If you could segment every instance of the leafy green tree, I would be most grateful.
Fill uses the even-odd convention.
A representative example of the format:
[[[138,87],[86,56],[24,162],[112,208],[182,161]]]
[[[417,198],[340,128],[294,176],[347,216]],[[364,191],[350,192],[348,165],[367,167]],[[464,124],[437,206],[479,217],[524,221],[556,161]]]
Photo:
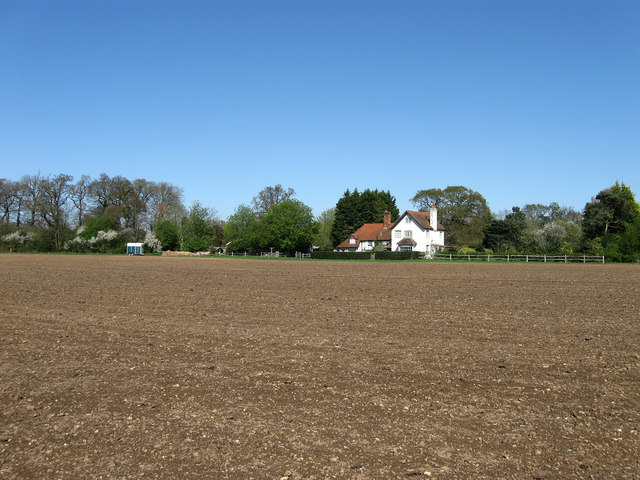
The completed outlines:
[[[105,215],[94,216],[86,218],[83,227],[79,228],[78,236],[87,240],[97,236],[99,231],[107,232],[116,229],[116,224],[113,219]]]
[[[521,245],[522,235],[526,225],[524,215],[518,207],[513,207],[511,214],[506,215],[505,220],[493,219],[487,224],[483,230],[483,246],[498,252],[504,252],[518,249]]]
[[[613,186],[598,193],[595,198],[585,205],[583,220],[583,230],[585,239],[591,239],[609,234],[623,233],[629,224],[631,224],[640,213],[640,207],[636,201],[633,193],[630,188],[623,183],[616,182]]]
[[[331,242],[334,247],[343,241],[351,234],[363,225],[367,223],[382,223],[384,219],[384,211],[390,211],[392,220],[399,218],[399,210],[396,204],[396,198],[388,191],[381,191],[368,189],[361,193],[356,188],[352,193],[348,189],[337,203],[335,209],[334,222],[331,231]]]
[[[324,211],[317,217],[318,227],[318,232],[314,238],[313,242],[314,246],[324,251],[329,251],[333,249],[333,244],[331,240],[331,229],[332,229],[335,217],[335,207]]]
[[[438,206],[438,220],[446,229],[446,243],[453,245],[467,245],[480,244],[483,240],[483,230],[491,220],[491,213],[485,198],[479,193],[463,186],[448,186],[444,190],[435,188],[418,191],[411,200],[416,207],[423,211],[429,211],[430,207],[434,205]]]
[[[631,224],[628,224],[624,233],[619,235],[618,244],[621,257],[620,260],[626,262],[636,262],[640,261],[640,215],[638,215]]]
[[[214,224],[217,220],[214,213],[201,205],[199,202],[195,202],[190,209],[188,215],[182,219],[181,226],[181,232],[182,242],[181,249],[188,251],[205,251],[216,244]]]
[[[180,229],[178,224],[175,220],[163,219],[155,226],[154,231],[156,238],[160,241],[163,250],[177,250],[180,245]]]
[[[310,207],[297,200],[286,200],[279,203],[268,210],[260,220],[264,225],[264,230],[267,236],[268,246],[273,248],[278,251],[285,252],[289,254],[295,252],[308,252],[312,244],[314,236],[318,233],[319,225],[315,220]]]
[[[230,216],[224,228],[224,240],[229,243],[229,249],[236,252],[245,252],[256,253],[262,251],[266,248],[266,242],[265,235],[263,231],[263,225],[260,221],[257,214],[247,205],[240,205],[236,209],[233,215]]]
[[[640,255],[640,250],[638,237],[638,227],[640,215],[640,207],[636,201],[630,188],[623,183],[616,182],[613,186],[598,193],[595,198],[585,205],[583,220],[583,249],[587,252],[598,254],[604,254],[609,261],[636,261]]]

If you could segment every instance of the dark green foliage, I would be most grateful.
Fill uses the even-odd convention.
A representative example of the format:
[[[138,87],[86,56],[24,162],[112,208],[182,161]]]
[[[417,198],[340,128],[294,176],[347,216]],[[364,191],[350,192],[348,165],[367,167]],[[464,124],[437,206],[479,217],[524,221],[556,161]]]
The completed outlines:
[[[288,254],[309,251],[314,237],[318,232],[319,227],[313,216],[311,208],[297,200],[285,200],[278,203],[262,214],[257,213],[247,206],[243,205],[239,206],[226,224],[224,232],[226,241],[230,242],[229,249],[235,252],[241,252],[258,253],[273,250]]]
[[[181,233],[182,241],[181,250],[194,252],[199,251],[206,251],[215,244],[215,232],[214,224],[216,220],[208,209],[202,206],[199,202],[195,202],[190,209],[188,215],[181,220]]]
[[[628,262],[637,263],[640,259],[640,215],[632,223],[627,225],[624,233],[618,234],[612,234],[606,235],[603,239],[603,253],[607,261],[612,262]]]
[[[344,252],[322,251],[315,251],[311,254],[311,258],[316,259],[345,260],[372,260],[372,252]],[[411,260],[420,258],[421,252],[417,252],[405,251],[401,252],[381,251],[379,252],[375,252],[375,260]]]
[[[335,207],[322,212],[317,218],[319,229],[313,240],[313,245],[321,250],[328,251],[333,250],[333,244],[331,240],[331,232],[335,217]]]
[[[284,200],[270,208],[259,220],[263,224],[269,248],[289,254],[296,252],[308,252],[312,244],[313,237],[318,233],[319,227],[313,216],[311,208],[297,200]]]
[[[371,252],[345,252],[323,251],[313,251],[310,258],[317,259],[344,260],[371,260]]]
[[[504,252],[512,250],[516,250],[520,247],[522,234],[526,226],[524,216],[518,207],[513,207],[511,214],[508,214],[504,220],[493,219],[483,230],[483,246],[497,252]]]
[[[330,238],[334,247],[343,241],[351,234],[363,225],[367,223],[382,223],[384,219],[384,212],[388,210],[391,214],[392,222],[398,219],[399,213],[395,197],[391,195],[389,191],[367,190],[361,193],[356,189],[352,192],[347,190],[341,199],[336,203],[334,222],[331,231]]]
[[[618,262],[637,262],[640,257],[640,207],[636,201],[630,188],[623,183],[616,182],[613,186],[598,193],[594,199],[585,205],[583,224],[583,250],[605,255],[607,261]]]
[[[91,239],[92,237],[96,237],[99,231],[107,232],[107,231],[116,229],[116,222],[111,218],[105,215],[99,215],[95,216],[86,218],[85,222],[84,227],[78,236],[87,240]]]
[[[154,230],[156,237],[161,242],[163,250],[178,250],[180,243],[180,234],[178,224],[171,220],[166,219],[160,221],[156,226]]]
[[[422,252],[412,251],[382,251],[378,252],[375,252],[375,260],[413,260],[421,258],[423,254]]]
[[[228,220],[224,229],[224,237],[226,242],[229,242],[229,250],[236,252],[243,252],[258,253],[265,250],[265,245],[263,229],[263,225],[259,220],[259,216],[249,207],[245,205],[241,205],[236,208],[234,213]]]
[[[591,239],[609,234],[614,234],[623,233],[627,227],[640,213],[640,208],[634,197],[633,193],[630,188],[623,184],[616,182],[615,185],[598,193],[594,199],[585,205],[583,220],[583,231],[585,240]]]
[[[624,233],[619,236],[619,248],[623,256],[622,261],[629,262],[638,262],[640,259],[640,215],[637,215],[632,224],[628,224]]]

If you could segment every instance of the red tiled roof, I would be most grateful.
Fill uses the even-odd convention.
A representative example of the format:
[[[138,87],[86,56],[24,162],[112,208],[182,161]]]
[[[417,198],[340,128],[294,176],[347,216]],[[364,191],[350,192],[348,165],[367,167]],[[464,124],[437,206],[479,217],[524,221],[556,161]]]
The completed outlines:
[[[355,235],[350,235],[346,240],[341,243],[335,248],[340,249],[350,248],[357,249],[360,243],[358,239],[353,236]],[[350,243],[351,238],[355,238],[355,243]]]
[[[389,227],[385,229],[383,223],[377,223],[373,224],[365,224],[357,230],[343,242],[335,248],[357,248],[361,241],[391,241],[391,231]],[[349,242],[351,238],[356,238],[356,243],[352,244]]]

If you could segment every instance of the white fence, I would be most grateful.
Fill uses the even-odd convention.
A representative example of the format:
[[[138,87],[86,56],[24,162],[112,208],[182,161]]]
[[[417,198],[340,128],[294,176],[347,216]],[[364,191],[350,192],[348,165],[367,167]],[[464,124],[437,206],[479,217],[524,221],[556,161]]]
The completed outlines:
[[[279,251],[271,251],[269,252],[261,252],[260,254],[261,258],[276,258],[285,257],[285,255],[280,253]]]
[[[481,255],[443,254],[442,253],[434,255],[434,258],[441,260],[477,262],[481,261],[492,262],[523,262],[527,263],[531,262],[548,263],[600,263],[604,264],[605,260],[604,256],[593,256],[585,255],[581,256],[565,255],[554,256],[550,255],[497,255],[491,254]]]

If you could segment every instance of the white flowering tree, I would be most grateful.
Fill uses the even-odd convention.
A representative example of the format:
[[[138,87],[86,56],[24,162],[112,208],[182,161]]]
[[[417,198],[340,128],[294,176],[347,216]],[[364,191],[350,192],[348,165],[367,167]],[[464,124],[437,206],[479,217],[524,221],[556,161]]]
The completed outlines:
[[[4,235],[0,237],[0,243],[4,249],[6,249],[12,252],[24,251],[32,249],[36,237],[34,233],[23,230],[16,230],[18,231]]]
[[[151,251],[155,253],[162,252],[162,244],[153,232],[147,232],[144,241],[144,245]]]

